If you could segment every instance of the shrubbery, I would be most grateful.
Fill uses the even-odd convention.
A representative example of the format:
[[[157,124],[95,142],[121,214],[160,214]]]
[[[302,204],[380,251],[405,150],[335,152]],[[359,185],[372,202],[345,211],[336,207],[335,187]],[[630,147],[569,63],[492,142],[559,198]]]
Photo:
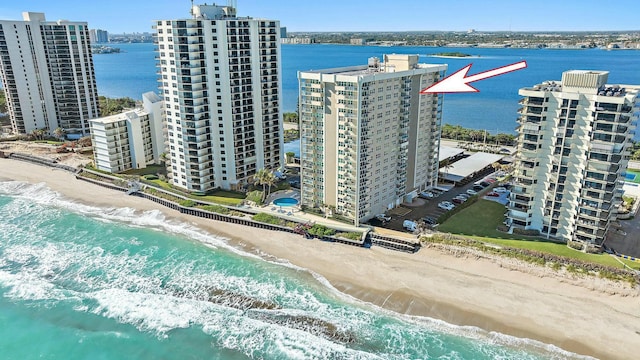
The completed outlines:
[[[314,224],[308,231],[309,234],[319,237],[326,236],[332,236],[336,234],[336,231],[323,225],[318,224]]]
[[[229,209],[223,206],[219,205],[204,205],[199,207],[207,211],[222,214],[229,214]]]
[[[529,236],[539,236],[540,234],[539,230],[531,229],[523,229],[515,227],[513,230],[514,235],[515,234]]]
[[[273,215],[265,213],[258,213],[252,217],[253,220],[259,222],[276,225],[283,225],[284,221],[281,219]]]
[[[336,236],[356,241],[360,241],[362,238],[362,233],[356,232],[348,232],[344,233],[337,233]]]
[[[179,201],[179,205],[185,207],[194,207],[196,205],[196,201],[186,199],[184,200]]]
[[[246,199],[249,201],[253,202],[258,205],[262,205],[262,202],[263,192],[258,190],[257,190],[247,193]]]
[[[608,266],[565,257],[531,250],[506,247],[497,247],[489,245],[477,240],[449,234],[436,234],[430,237],[423,237],[421,241],[426,242],[468,247],[477,249],[484,252],[518,259],[526,262],[533,263],[543,266],[549,263],[551,268],[555,270],[560,270],[563,266],[567,272],[577,274],[597,274],[601,277],[617,281],[624,281],[629,283],[633,286],[640,284],[640,275],[624,269],[615,268]]]

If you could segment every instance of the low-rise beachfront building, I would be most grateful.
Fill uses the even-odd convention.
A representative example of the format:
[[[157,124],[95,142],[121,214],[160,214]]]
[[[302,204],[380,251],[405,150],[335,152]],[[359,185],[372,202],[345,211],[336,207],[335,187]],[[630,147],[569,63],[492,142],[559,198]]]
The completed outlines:
[[[384,62],[372,57],[367,65],[299,72],[299,112],[301,139],[301,204],[311,208],[333,207],[336,213],[352,221],[356,225],[414,198],[419,190],[437,186],[442,104],[442,95],[421,95],[420,91],[443,78],[448,65],[418,64],[418,55],[384,55]]]
[[[160,164],[164,150],[162,107],[163,101],[156,93],[151,92],[143,94],[143,108],[128,110],[118,114],[89,120],[94,154],[94,161],[97,169],[114,173],[125,171],[131,169],[139,169],[151,164]]]
[[[548,81],[530,88],[523,88],[518,92],[522,96],[518,132],[518,147],[515,164],[514,184],[511,195],[507,222],[513,227],[537,230],[545,237],[568,241],[579,241],[598,244],[604,240],[611,222],[616,220],[617,208],[621,202],[622,188],[637,120],[639,85],[607,85],[608,71],[564,71],[561,81]]]
[[[278,21],[236,16],[236,6],[192,5],[191,18],[159,20],[155,23],[157,48],[157,63],[159,88],[165,103],[165,114],[167,125],[167,153],[169,157],[167,172],[171,184],[190,191],[204,192],[217,188],[236,190],[244,190],[251,183],[256,172],[261,169],[277,170],[284,165],[281,99],[280,25]]]
[[[88,25],[84,22],[62,20],[56,21],[45,21],[45,13],[23,12],[23,21],[0,20],[0,78],[6,93],[7,107],[14,134],[28,134],[35,130],[45,130],[50,133],[59,127],[65,130],[68,138],[79,138],[89,134],[88,120],[99,116],[98,98]]]

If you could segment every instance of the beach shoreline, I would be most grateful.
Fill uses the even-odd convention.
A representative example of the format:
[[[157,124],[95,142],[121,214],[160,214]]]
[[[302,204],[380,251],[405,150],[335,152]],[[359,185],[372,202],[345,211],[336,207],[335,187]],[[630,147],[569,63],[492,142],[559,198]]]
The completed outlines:
[[[515,260],[489,258],[467,253],[450,253],[436,246],[426,247],[416,254],[401,253],[375,247],[367,249],[326,242],[306,240],[298,235],[271,231],[188,216],[150,201],[77,180],[71,173],[9,159],[0,159],[0,179],[39,183],[43,183],[66,198],[80,203],[102,207],[129,207],[141,211],[159,210],[168,218],[195,225],[211,234],[229,239],[229,244],[248,252],[272,259],[280,259],[324,277],[337,290],[355,298],[398,313],[434,318],[456,325],[475,326],[485,330],[540,341],[578,354],[604,358],[634,358],[640,351],[640,303],[637,289],[631,289],[596,278],[573,279],[537,269],[532,265],[515,264]]]

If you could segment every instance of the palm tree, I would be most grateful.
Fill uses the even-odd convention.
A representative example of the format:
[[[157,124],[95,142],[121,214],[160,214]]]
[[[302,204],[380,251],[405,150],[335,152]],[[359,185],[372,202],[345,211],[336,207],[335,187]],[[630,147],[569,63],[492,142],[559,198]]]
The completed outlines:
[[[255,185],[262,185],[263,189],[262,202],[264,202],[266,197],[266,193],[267,177],[270,172],[266,169],[262,168],[264,169],[260,169],[254,174],[253,179],[253,181]]]
[[[54,133],[54,136],[60,140],[63,140],[66,134],[66,132],[63,128],[59,127],[55,129],[53,133]]]
[[[502,166],[499,162],[495,162],[491,164],[491,165],[495,172],[496,171],[500,170],[502,167]]]
[[[449,160],[448,158],[441,161],[439,167],[443,169],[444,169],[444,177],[445,179],[448,174],[449,169],[451,168],[450,159]]]
[[[268,188],[268,191],[267,196],[270,195],[271,189],[271,187],[275,185],[278,180],[273,172],[267,170],[264,180],[264,182]]]
[[[41,140],[43,139],[46,132],[45,133],[45,129],[35,129],[31,131],[31,135],[33,136],[35,140]]]

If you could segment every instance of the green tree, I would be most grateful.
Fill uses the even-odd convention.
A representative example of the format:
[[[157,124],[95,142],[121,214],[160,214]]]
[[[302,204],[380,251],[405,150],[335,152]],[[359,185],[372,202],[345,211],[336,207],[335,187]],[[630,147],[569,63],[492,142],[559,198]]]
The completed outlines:
[[[446,178],[451,167],[450,161],[447,157],[447,159],[442,160],[439,165],[439,168],[444,169],[444,178]]]
[[[55,129],[53,133],[54,133],[54,136],[60,140],[63,140],[66,134],[66,131],[60,127],[59,127]]]
[[[33,136],[34,140],[43,140],[45,135],[47,134],[46,129],[35,129],[31,131],[31,135]]]
[[[294,152],[286,152],[286,163],[293,163],[295,154]]]
[[[263,188],[262,202],[264,203],[268,195],[267,190],[267,186],[270,194],[271,188],[277,181],[277,179],[273,173],[268,169],[264,168],[258,170],[254,175],[253,180],[255,185],[261,185]]]
[[[135,100],[127,97],[123,98],[109,98],[102,96],[98,96],[98,102],[101,116],[107,116],[120,113],[126,109],[135,108],[136,104]]]
[[[293,123],[297,123],[298,121],[298,114],[295,112],[286,112],[288,113],[284,113],[283,116],[284,122]]]
[[[268,188],[268,191],[267,196],[269,196],[271,191],[272,186],[274,186],[277,182],[278,180],[273,172],[269,171],[268,170],[264,180]]]

